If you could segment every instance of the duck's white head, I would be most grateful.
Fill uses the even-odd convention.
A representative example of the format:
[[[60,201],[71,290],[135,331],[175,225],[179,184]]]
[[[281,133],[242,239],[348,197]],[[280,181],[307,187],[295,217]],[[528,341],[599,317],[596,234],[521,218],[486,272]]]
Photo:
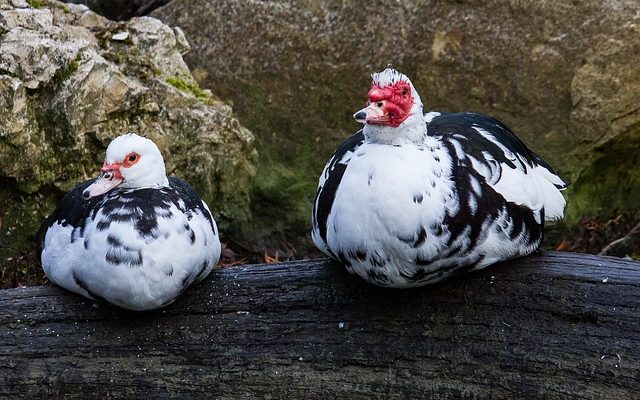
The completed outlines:
[[[372,84],[368,94],[367,106],[354,114],[354,118],[365,125],[363,133],[371,141],[387,143],[418,142],[423,140],[426,129],[423,114],[423,105],[419,95],[408,77],[392,68],[388,68],[383,71],[372,74]]]
[[[82,196],[87,199],[103,194],[117,187],[130,189],[148,187],[159,187],[168,185],[163,157],[153,141],[133,133],[128,133],[114,139],[108,146],[104,163],[101,169],[101,174],[95,182],[85,189]]]

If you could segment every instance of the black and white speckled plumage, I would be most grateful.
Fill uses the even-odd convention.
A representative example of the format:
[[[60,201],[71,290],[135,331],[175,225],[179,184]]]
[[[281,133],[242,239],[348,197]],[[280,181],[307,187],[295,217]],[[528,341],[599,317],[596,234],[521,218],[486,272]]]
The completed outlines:
[[[562,218],[565,203],[560,191],[565,185],[550,167],[529,149],[502,123],[485,115],[473,113],[429,113],[423,116],[419,96],[415,93],[414,115],[397,128],[366,126],[339,147],[329,161],[320,179],[313,210],[312,238],[317,247],[331,257],[340,261],[352,272],[375,284],[394,287],[410,287],[433,283],[456,274],[485,267],[499,261],[529,254],[537,249],[542,242],[544,220]]]
[[[171,303],[184,289],[207,276],[219,260],[220,246],[216,225],[206,205],[191,186],[182,180],[171,177],[162,185],[152,187],[126,188],[118,187],[103,194],[87,199],[82,196],[97,179],[84,182],[67,193],[43,225],[39,234],[41,262],[48,277],[54,283],[92,299],[106,301],[124,308],[139,310],[161,307]]]

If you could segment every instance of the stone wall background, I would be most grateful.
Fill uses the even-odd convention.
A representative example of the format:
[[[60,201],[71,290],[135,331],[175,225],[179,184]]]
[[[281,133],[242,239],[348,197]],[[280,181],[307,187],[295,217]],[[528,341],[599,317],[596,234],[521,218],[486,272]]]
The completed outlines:
[[[640,63],[640,3],[634,0],[536,1],[469,0],[329,1],[307,0],[303,1],[175,0],[151,14],[171,25],[180,26],[193,47],[185,59],[199,83],[232,104],[241,122],[254,132],[261,159],[252,194],[252,223],[243,226],[245,236],[269,238],[274,231],[306,238],[310,208],[320,171],[337,145],[359,128],[351,116],[364,103],[370,82],[369,75],[391,64],[411,77],[428,110],[481,112],[497,117],[513,129],[527,144],[552,164],[572,185],[568,193],[567,223],[570,227],[587,217],[606,218],[622,213],[637,214],[640,207]]]

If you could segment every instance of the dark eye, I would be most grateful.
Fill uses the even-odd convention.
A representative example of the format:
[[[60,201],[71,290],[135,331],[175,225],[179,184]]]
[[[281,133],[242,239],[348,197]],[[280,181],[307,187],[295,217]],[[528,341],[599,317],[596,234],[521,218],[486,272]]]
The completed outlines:
[[[383,105],[383,103],[382,102],[378,102],[377,105],[378,107],[382,107]]]
[[[406,88],[402,90],[402,97],[406,97],[408,93]]]
[[[133,162],[136,161],[137,157],[137,154],[134,153],[134,154],[129,155],[128,160],[129,162]]]

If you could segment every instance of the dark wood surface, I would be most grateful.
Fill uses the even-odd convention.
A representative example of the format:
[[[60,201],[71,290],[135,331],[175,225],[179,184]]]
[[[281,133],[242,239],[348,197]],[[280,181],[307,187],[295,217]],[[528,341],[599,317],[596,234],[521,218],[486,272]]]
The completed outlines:
[[[613,258],[569,253],[549,252],[513,261],[434,286],[408,290],[380,289],[347,274],[339,265],[323,260],[245,266],[215,271],[206,281],[185,293],[174,305],[159,311],[136,313],[96,304],[51,285],[0,291],[0,398],[193,398],[389,399],[450,398],[493,399],[541,398],[620,399],[640,398],[640,263]]]

